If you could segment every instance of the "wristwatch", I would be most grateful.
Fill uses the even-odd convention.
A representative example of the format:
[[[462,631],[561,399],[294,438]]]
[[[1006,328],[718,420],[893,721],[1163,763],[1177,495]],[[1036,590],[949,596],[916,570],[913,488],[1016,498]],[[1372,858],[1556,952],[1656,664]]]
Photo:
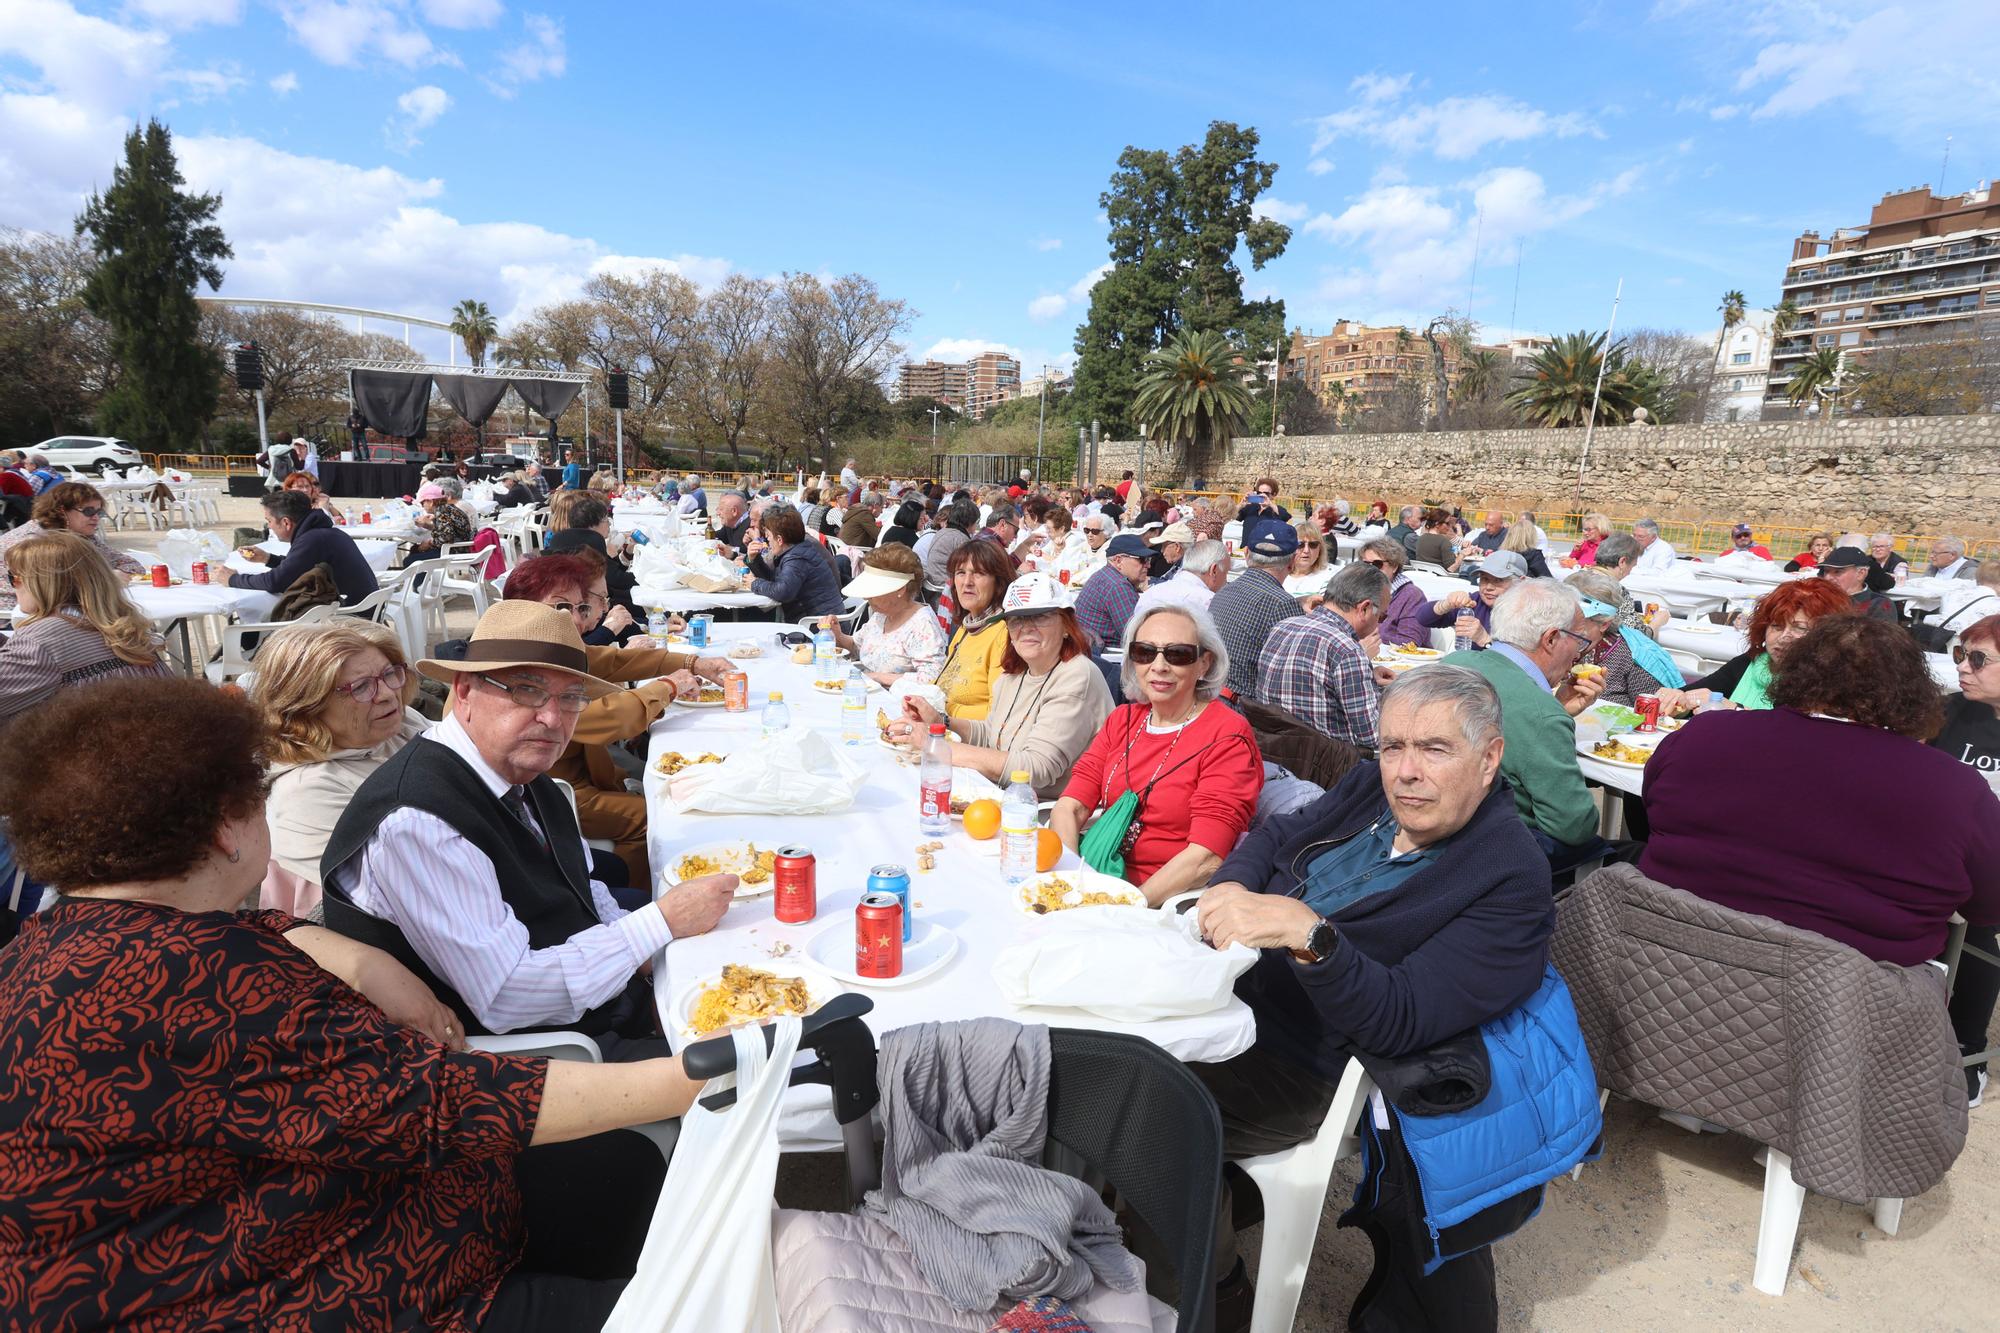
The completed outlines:
[[[1293,958],[1302,963],[1316,963],[1324,961],[1334,949],[1337,941],[1337,936],[1334,926],[1323,917],[1309,932],[1305,948],[1290,950]]]

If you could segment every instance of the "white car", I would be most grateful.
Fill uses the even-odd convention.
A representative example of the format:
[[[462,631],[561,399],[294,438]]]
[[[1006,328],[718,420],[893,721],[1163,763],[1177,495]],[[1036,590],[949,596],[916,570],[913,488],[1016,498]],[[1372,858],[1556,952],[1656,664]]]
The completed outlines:
[[[24,450],[29,454],[39,454],[47,457],[52,467],[94,472],[102,476],[108,469],[126,469],[142,466],[143,460],[137,449],[125,440],[114,437],[65,436],[52,438]]]

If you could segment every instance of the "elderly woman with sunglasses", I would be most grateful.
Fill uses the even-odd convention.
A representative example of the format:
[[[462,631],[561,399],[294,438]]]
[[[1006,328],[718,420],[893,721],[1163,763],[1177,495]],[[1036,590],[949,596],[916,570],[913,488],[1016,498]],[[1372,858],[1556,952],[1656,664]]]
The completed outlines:
[[[1383,645],[1429,646],[1432,631],[1427,622],[1431,604],[1427,593],[1404,572],[1410,558],[1408,550],[1398,538],[1381,536],[1368,540],[1360,549],[1357,559],[1380,570],[1391,580],[1391,594],[1378,628],[1378,635]]]
[[[1215,699],[1228,674],[1228,652],[1206,610],[1171,604],[1138,612],[1126,631],[1120,683],[1130,703],[1116,709],[1077,762],[1049,822],[1065,846],[1101,872],[1118,874],[1140,888],[1151,904],[1204,884],[1249,828],[1263,784],[1263,760],[1253,732],[1240,713]]]
[[[271,836],[270,864],[259,898],[262,907],[317,920],[321,901],[320,860],[335,825],[364,780],[429,725],[408,705],[417,685],[395,633],[383,626],[345,617],[337,622],[293,625],[274,633],[258,652],[251,697],[269,724],[270,791],[266,810]]]
[[[1309,518],[1293,524],[1299,539],[1290,569],[1282,582],[1286,592],[1301,600],[1323,594],[1337,568],[1329,556],[1330,543],[1319,523]]]
[[[95,487],[83,482],[62,482],[45,489],[33,502],[31,520],[0,537],[0,612],[13,610],[17,599],[8,578],[8,550],[23,541],[50,532],[69,532],[90,543],[115,571],[129,575],[143,574],[146,568],[132,556],[107,544],[98,533],[107,510],[104,497]]]

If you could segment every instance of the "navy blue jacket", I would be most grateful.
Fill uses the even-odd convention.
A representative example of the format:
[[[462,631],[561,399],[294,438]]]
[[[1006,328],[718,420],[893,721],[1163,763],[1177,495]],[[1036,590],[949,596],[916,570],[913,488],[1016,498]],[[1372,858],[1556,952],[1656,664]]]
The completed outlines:
[[[845,612],[845,605],[831,555],[809,537],[806,541],[786,548],[772,563],[764,554],[753,557],[748,566],[754,577],[750,590],[780,603],[784,616],[794,620]]]
[[[343,604],[351,606],[378,590],[377,576],[346,530],[335,525],[323,510],[310,510],[294,532],[287,555],[264,573],[246,575],[232,572],[230,586],[280,593],[320,563],[328,564]]]
[[[1299,963],[1284,949],[1266,949],[1235,990],[1255,1013],[1259,1045],[1336,1083],[1350,1048],[1389,1058],[1412,1054],[1506,1013],[1533,996],[1542,983],[1555,918],[1548,861],[1517,813],[1510,787],[1498,779],[1465,828],[1438,846],[1438,854],[1395,889],[1361,899],[1330,917],[1339,935],[1332,955],[1318,963]],[[1318,801],[1253,828],[1213,877],[1262,891],[1298,896],[1305,867],[1326,847],[1360,834],[1389,813],[1376,763],[1359,764]]]

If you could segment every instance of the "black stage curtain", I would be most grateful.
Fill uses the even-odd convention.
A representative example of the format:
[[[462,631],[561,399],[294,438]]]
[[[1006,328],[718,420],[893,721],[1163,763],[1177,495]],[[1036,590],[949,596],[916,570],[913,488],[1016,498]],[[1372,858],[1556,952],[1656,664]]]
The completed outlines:
[[[329,495],[338,499],[387,497],[413,495],[421,483],[422,463],[387,463],[322,460],[320,466],[321,488]]]
[[[476,426],[483,425],[492,415],[505,395],[509,382],[504,379],[476,376],[435,376],[436,387],[445,400],[468,421]]]
[[[432,376],[421,374],[356,369],[350,372],[351,391],[358,412],[368,426],[383,434],[408,438],[424,435]]]
[[[581,392],[582,385],[576,383],[523,380],[510,381],[516,391],[533,411],[552,421],[560,416]]]

